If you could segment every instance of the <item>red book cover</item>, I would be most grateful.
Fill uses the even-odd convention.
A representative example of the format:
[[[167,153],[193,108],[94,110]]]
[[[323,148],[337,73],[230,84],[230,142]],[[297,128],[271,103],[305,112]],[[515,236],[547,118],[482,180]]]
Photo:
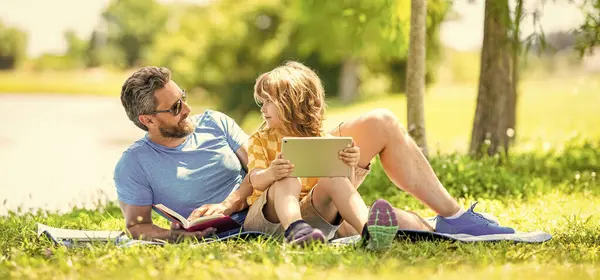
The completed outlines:
[[[229,216],[223,215],[216,215],[205,217],[201,217],[195,220],[189,221],[179,214],[165,206],[161,204],[157,204],[152,207],[156,212],[167,219],[172,222],[178,223],[187,231],[191,232],[196,231],[200,231],[211,227],[216,229],[218,234],[219,233],[242,227],[241,225]]]

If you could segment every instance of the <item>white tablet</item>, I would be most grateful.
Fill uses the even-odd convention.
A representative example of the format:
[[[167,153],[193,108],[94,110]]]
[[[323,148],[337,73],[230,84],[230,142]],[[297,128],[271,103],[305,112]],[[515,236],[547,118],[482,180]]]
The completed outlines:
[[[339,152],[352,143],[352,137],[284,137],[282,140],[282,154],[285,159],[290,160],[295,167],[290,177],[350,177],[351,168],[339,158]]]

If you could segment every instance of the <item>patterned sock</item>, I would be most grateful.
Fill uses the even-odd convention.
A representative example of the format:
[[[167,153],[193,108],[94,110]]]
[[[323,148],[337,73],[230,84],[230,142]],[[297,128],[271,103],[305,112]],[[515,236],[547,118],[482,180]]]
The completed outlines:
[[[290,224],[290,225],[285,231],[284,235],[287,239],[289,236],[292,232],[296,232],[296,228],[306,227],[306,226],[310,227],[310,225],[305,221],[301,219],[301,220],[294,221],[294,222]]]

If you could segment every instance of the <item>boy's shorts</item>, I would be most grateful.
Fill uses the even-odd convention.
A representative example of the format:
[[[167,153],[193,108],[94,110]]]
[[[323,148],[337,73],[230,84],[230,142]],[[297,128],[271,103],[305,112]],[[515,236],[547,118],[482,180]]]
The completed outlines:
[[[280,223],[273,223],[266,219],[264,215],[264,207],[267,202],[269,188],[261,194],[261,195],[250,207],[244,223],[244,229],[251,231],[260,231],[275,236],[283,236],[285,231],[285,230]],[[302,218],[314,228],[321,230],[328,240],[334,238],[335,234],[339,228],[342,220],[338,213],[338,216],[333,224],[324,219],[316,210],[312,202],[313,190],[318,187],[318,183],[305,197],[301,199],[299,203]],[[369,172],[369,169],[355,168],[354,176],[358,182],[362,182]]]

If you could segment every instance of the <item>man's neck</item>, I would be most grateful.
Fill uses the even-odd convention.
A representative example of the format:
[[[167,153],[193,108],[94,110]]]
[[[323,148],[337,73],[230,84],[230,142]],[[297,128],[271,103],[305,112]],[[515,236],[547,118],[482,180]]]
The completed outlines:
[[[187,138],[187,136],[182,138],[177,138],[163,137],[162,135],[158,134],[150,133],[149,131],[148,136],[148,137],[151,141],[155,143],[169,148],[173,148],[178,146],[185,142]]]

